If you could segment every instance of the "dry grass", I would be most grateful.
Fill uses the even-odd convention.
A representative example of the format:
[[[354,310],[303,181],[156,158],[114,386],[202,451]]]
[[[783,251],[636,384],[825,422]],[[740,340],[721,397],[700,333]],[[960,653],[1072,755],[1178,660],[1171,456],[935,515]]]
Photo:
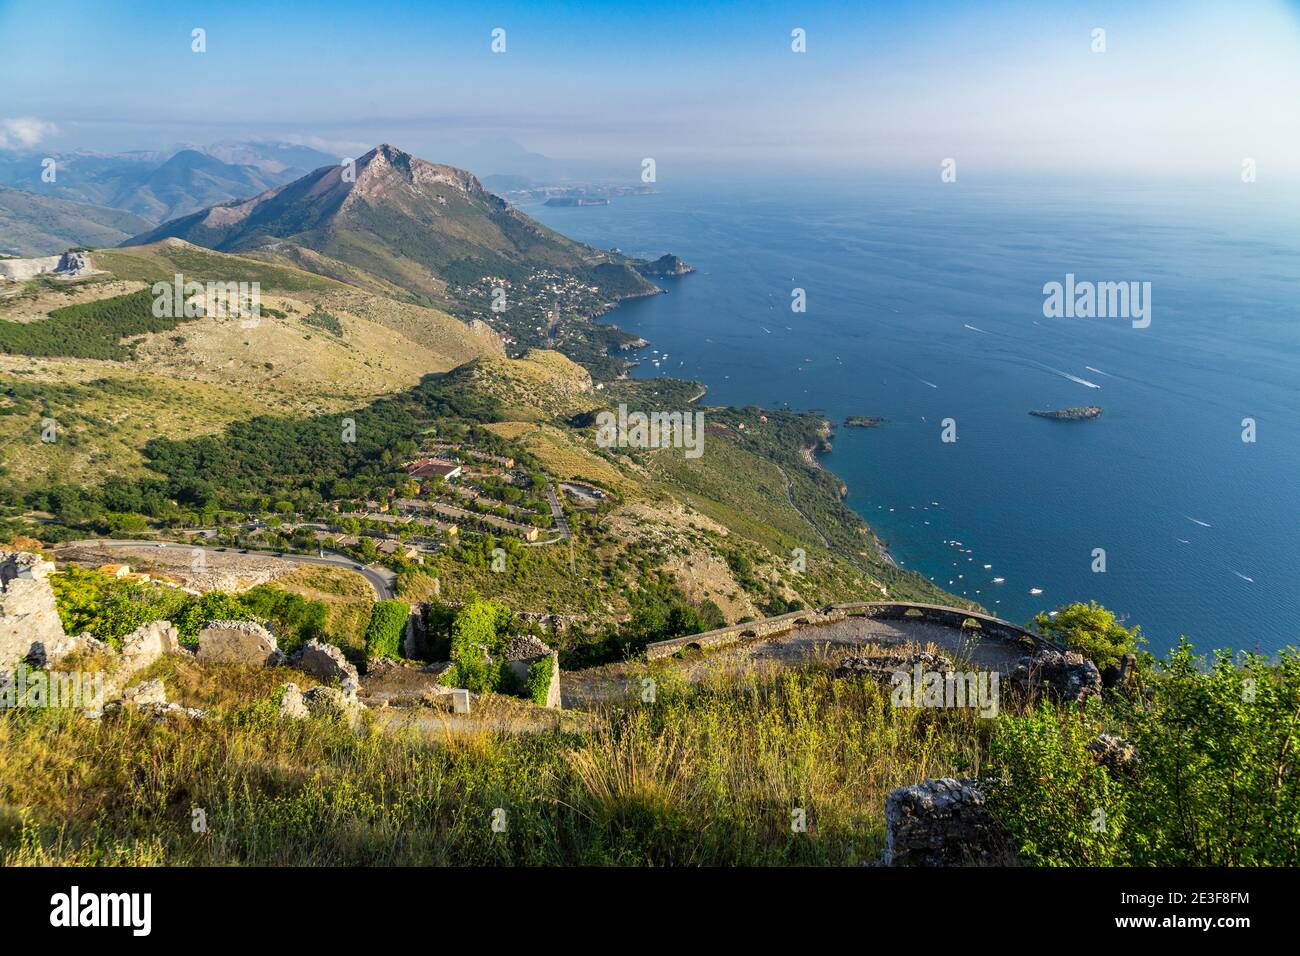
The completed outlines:
[[[369,721],[359,734],[323,719],[295,723],[278,719],[269,697],[286,672],[199,668],[194,662],[167,661],[147,673],[162,677],[175,700],[215,709],[206,721],[177,719],[158,726],[124,713],[93,723],[67,712],[19,712],[0,717],[0,858],[4,863],[343,864],[852,864],[876,857],[882,844],[884,796],[892,787],[979,764],[982,729],[961,715],[891,709],[873,683],[831,680],[827,668],[739,679],[722,673],[694,689],[664,679],[655,702],[614,707],[593,716],[590,730],[516,734],[500,731],[487,721],[434,739],[413,729],[382,731]],[[205,809],[210,830],[198,835],[189,827],[193,807]],[[793,835],[789,821],[796,807],[807,812],[808,833]],[[492,832],[490,819],[497,808],[507,813],[507,832]]]
[[[329,610],[325,625],[332,642],[347,652],[364,652],[364,635],[374,604],[374,590],[368,581],[355,572],[345,568],[301,566],[296,570],[275,580],[273,586],[325,604]]]

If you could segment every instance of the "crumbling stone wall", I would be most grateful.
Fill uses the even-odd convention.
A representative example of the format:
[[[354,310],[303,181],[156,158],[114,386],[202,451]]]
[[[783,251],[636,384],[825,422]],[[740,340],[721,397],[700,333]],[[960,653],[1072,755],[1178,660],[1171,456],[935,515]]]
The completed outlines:
[[[527,686],[529,672],[532,666],[539,661],[549,661],[551,669],[551,677],[545,706],[549,708],[560,708],[562,704],[560,671],[557,652],[535,636],[527,634],[521,634],[512,638],[504,654],[507,667],[520,688]]]
[[[33,553],[0,551],[0,671],[8,671],[32,652],[34,645],[51,646],[67,639],[59,617],[48,575],[54,566]]]
[[[926,780],[916,785],[897,789],[888,794],[885,803],[886,845],[882,863],[888,866],[1006,865],[1015,859],[1007,834],[988,812],[985,797],[972,781],[942,778]]]

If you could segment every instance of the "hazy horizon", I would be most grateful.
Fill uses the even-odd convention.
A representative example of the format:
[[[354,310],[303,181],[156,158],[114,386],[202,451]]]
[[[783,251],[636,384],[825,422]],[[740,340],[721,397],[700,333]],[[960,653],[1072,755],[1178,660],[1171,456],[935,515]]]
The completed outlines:
[[[575,8],[543,13],[510,3],[480,14],[401,4],[393,12],[406,26],[395,40],[388,19],[341,3],[289,3],[275,9],[236,3],[199,15],[148,2],[123,12],[76,2],[49,7],[21,2],[0,2],[0,83],[10,92],[0,110],[0,149],[157,149],[229,139],[283,139],[348,157],[386,140],[436,162],[490,156],[503,167],[476,173],[515,172],[532,152],[575,174],[636,177],[646,156],[665,173],[761,176],[781,172],[931,174],[945,158],[955,158],[962,178],[1027,175],[1237,182],[1243,160],[1254,159],[1260,182],[1295,181],[1300,151],[1300,5],[1259,0],[1226,8],[1206,3],[1062,4],[1048,11],[1026,3],[997,3],[977,13],[946,3],[885,3],[863,9],[816,2],[786,11],[771,3],[698,10],[686,4],[610,4],[599,18]],[[206,52],[192,52],[192,30],[205,30]],[[806,52],[793,52],[791,31],[805,30]],[[504,29],[505,52],[491,51],[496,28]],[[1094,52],[1096,28],[1105,31],[1105,52]]]

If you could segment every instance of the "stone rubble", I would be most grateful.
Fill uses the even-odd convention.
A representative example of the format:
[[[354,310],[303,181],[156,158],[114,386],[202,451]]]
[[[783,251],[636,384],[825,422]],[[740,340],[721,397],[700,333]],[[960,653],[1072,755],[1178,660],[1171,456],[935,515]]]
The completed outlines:
[[[310,713],[304,700],[304,696],[297,684],[290,682],[281,686],[283,693],[279,713],[282,718],[293,719],[306,719]]]
[[[916,785],[897,789],[888,794],[885,805],[886,845],[882,862],[887,866],[1005,865],[1015,859],[1004,829],[988,813],[985,798],[972,781],[942,778],[928,780]]]
[[[338,647],[310,639],[303,647],[297,663],[299,668],[327,684],[331,684],[337,680],[344,693],[354,698],[360,688],[360,679],[356,667],[347,660],[342,651]]]
[[[911,653],[888,654],[876,656],[852,656],[843,658],[833,673],[833,677],[840,678],[858,675],[868,675],[886,678],[899,671],[911,671],[918,662],[926,670],[946,673],[955,670],[953,662],[945,656],[924,651]]]
[[[1009,679],[1013,686],[1031,699],[1041,694],[1061,703],[1081,703],[1089,698],[1102,696],[1101,676],[1095,664],[1076,652],[1044,650],[1031,657],[1022,657]]]
[[[1136,770],[1139,760],[1138,753],[1133,744],[1114,735],[1103,733],[1086,748],[1096,761],[1114,774],[1127,774]]]

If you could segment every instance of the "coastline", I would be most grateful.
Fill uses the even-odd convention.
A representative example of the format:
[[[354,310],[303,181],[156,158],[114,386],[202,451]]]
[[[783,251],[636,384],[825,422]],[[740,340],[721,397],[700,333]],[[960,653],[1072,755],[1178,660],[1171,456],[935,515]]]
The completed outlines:
[[[841,500],[847,498],[848,486],[834,471],[823,464],[815,453],[822,447],[830,447],[813,444],[800,449],[801,454],[811,467],[834,476],[840,481]],[[880,538],[875,529],[862,514],[849,507],[858,516],[875,545],[882,559],[896,569],[903,570],[884,541]],[[826,439],[833,433],[833,425],[827,420],[823,420],[827,428]]]
[[[822,418],[822,426],[819,432],[819,440],[800,449],[800,455],[809,467],[834,476],[839,483],[839,493],[842,501],[848,497],[848,485],[818,458],[818,452],[828,452],[832,450],[830,440],[834,433],[835,425],[830,419]],[[895,558],[887,545],[879,536],[865,515],[850,507],[851,511],[859,518],[865,531],[870,537],[882,559],[893,568],[905,571]],[[604,323],[630,335],[636,335],[636,343],[623,350],[628,351],[649,347],[653,342],[637,332],[632,332],[613,321]],[[643,293],[624,297],[590,319],[594,321],[616,311],[622,302],[652,296],[657,293]],[[631,371],[638,363],[629,363],[617,380],[631,380]],[[701,383],[700,392],[688,401],[696,402],[708,393],[709,385]],[[659,287],[658,293],[667,293],[666,289]]]

